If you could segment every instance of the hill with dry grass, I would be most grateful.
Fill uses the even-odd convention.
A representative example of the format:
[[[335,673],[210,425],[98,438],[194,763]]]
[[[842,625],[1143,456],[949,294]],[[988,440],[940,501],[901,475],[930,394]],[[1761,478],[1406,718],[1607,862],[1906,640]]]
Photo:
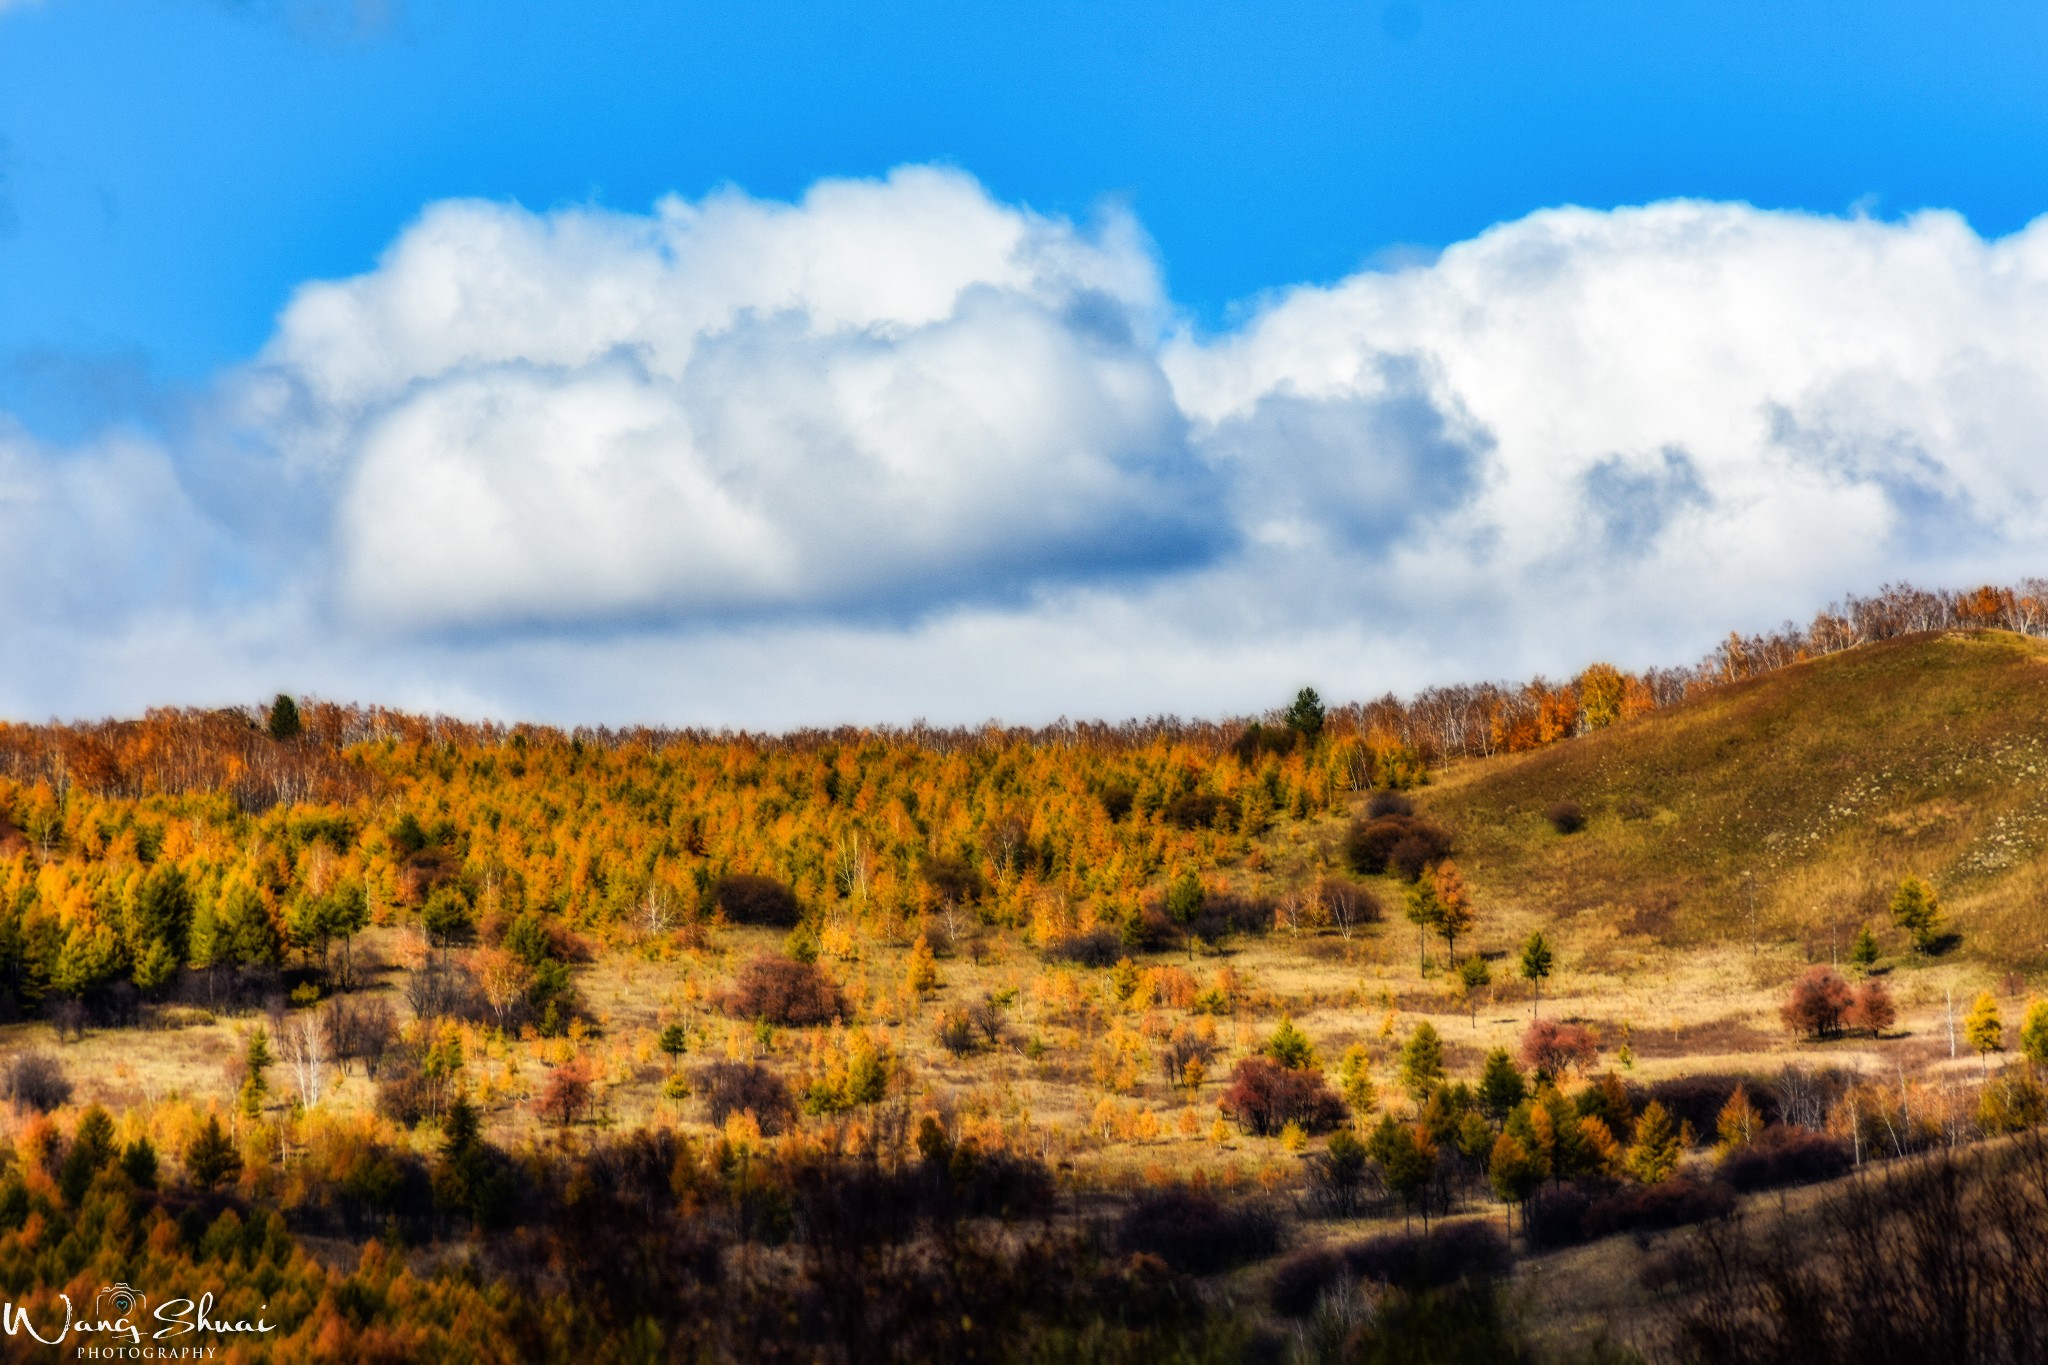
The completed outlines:
[[[1801,662],[1545,749],[1454,766],[1420,797],[1421,808],[1458,832],[1460,864],[1487,899],[1519,913],[1581,925],[1609,924],[1623,936],[1662,945],[1795,940],[1821,958],[1845,946],[1864,922],[1894,951],[1907,947],[1887,914],[1891,895],[1905,874],[1924,875],[1940,889],[1965,956],[2020,970],[2048,963],[2048,938],[2040,914],[2048,887],[2048,643],[2003,631],[1936,633],[1885,641]],[[1564,802],[1579,806],[1585,827],[1561,834],[1550,816]]]

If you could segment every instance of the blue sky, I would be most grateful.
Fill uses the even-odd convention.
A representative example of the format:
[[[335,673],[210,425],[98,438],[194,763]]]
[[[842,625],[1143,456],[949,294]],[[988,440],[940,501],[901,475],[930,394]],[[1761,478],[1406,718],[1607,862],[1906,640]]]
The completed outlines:
[[[1888,577],[2027,571],[2040,549],[2022,432],[2037,413],[2036,249],[2020,234],[2048,205],[2048,9],[2023,4],[1659,4],[1594,0],[846,6],[322,0],[18,0],[0,4],[0,424],[25,520],[0,523],[1,586],[46,604],[18,622],[48,644],[38,662],[0,664],[0,710],[35,712],[236,696],[277,683],[476,711],[761,722],[1245,707],[1301,674],[1339,694],[1698,646]],[[1563,348],[1601,370],[1623,296],[1651,300],[1666,372],[1615,367],[1612,420],[1566,431],[1530,397],[1580,381],[1545,371]],[[945,307],[866,298],[842,316],[818,273],[954,231],[984,232],[988,255],[926,279]],[[748,227],[663,229],[662,204],[800,205],[797,255],[748,257],[756,292],[700,317]],[[485,296],[511,279],[567,317],[611,277],[647,282],[665,306],[585,347]],[[869,543],[769,505],[875,472],[909,481],[869,510],[931,528]],[[466,303],[423,324],[396,297],[491,256],[512,234],[541,242],[468,280]],[[1045,343],[1025,408],[968,379],[975,357]],[[1539,565],[1581,586],[1570,618],[1535,620],[1498,585]],[[606,487],[549,558],[520,517]],[[865,365],[911,417],[847,418],[846,377]],[[1079,277],[1003,264],[1019,244],[1089,257]],[[1792,505],[1833,507],[1841,545],[1792,534]],[[574,478],[523,443],[539,429],[587,455]],[[1056,506],[992,533],[997,506],[1039,487]],[[354,279],[345,325],[292,302]],[[1870,308],[1889,349],[1835,333],[1831,319]],[[348,347],[406,357],[389,376],[333,365]],[[1812,311],[1752,330],[1791,277]],[[812,203],[817,185],[883,186],[864,208]],[[775,689],[730,682],[742,658],[776,673]],[[780,308],[807,321],[779,332],[744,321]],[[487,315],[521,338],[464,342]],[[1712,588],[1682,587],[1704,562],[1729,565]],[[461,521],[482,494],[500,503],[489,526]],[[440,539],[448,554],[411,563],[404,547]],[[964,440],[1002,453],[947,464]],[[1329,596],[1328,576],[1377,585]],[[875,214],[908,236],[867,236]]]
[[[1280,4],[870,3],[838,5],[388,0],[389,6],[254,0],[47,0],[11,13],[0,35],[0,136],[5,136],[9,229],[0,249],[0,354],[55,352],[140,363],[160,378],[192,381],[255,350],[297,282],[362,271],[423,204],[459,195],[643,209],[665,192],[695,196],[725,182],[783,199],[823,176],[874,175],[908,162],[963,166],[1000,198],[1077,216],[1108,196],[1130,205],[1159,244],[1173,298],[1210,323],[1263,289],[1340,277],[1390,250],[1439,247],[1531,210],[1565,203],[1606,207],[1687,195],[1830,212],[1952,207],[1989,235],[2011,232],[2048,205],[2048,11],[2037,5],[1667,3],[1617,0],[1283,0]]]

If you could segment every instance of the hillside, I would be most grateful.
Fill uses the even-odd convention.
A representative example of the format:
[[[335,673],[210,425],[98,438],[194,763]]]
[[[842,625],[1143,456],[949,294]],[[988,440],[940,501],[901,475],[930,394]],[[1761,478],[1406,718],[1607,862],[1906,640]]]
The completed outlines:
[[[1907,872],[1927,876],[1941,890],[1967,954],[2022,968],[2048,961],[2039,915],[2048,857],[2048,645],[2017,634],[1983,631],[1930,634],[1876,643],[1786,667],[1540,751],[1454,765],[1423,797],[1423,807],[1459,832],[1460,861],[1479,888],[1503,907],[1588,924],[1609,921],[1624,934],[1678,946],[1714,940],[1800,939],[1823,955],[1867,920],[1890,948],[1904,945],[1885,913],[1891,892]],[[1559,801],[1578,802],[1588,819],[1582,833],[1559,835],[1544,814]]]

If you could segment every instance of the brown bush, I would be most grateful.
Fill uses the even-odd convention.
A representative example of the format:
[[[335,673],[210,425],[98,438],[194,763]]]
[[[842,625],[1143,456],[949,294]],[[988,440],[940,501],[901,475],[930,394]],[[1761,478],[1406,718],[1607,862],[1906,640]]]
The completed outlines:
[[[1333,927],[1343,931],[1382,922],[1384,916],[1383,906],[1369,889],[1356,883],[1336,878],[1326,878],[1317,885],[1315,893],[1329,911]]]
[[[1218,794],[1211,792],[1194,792],[1179,797],[1167,804],[1162,814],[1167,823],[1183,829],[1207,828],[1217,826],[1229,810],[1229,804]]]
[[[1364,815],[1370,819],[1393,815],[1411,816],[1415,813],[1412,800],[1403,793],[1387,789],[1373,791],[1366,803]]]
[[[1679,1175],[1652,1186],[1605,1187],[1601,1185],[1562,1186],[1541,1192],[1524,1205],[1525,1235],[1531,1250],[1546,1251],[1624,1233],[1654,1232],[1720,1219],[1733,1211],[1735,1199],[1728,1187]]]
[[[1283,1225],[1270,1208],[1255,1202],[1224,1202],[1206,1193],[1181,1187],[1143,1196],[1124,1212],[1117,1229],[1117,1245],[1122,1252],[1154,1255],[1174,1269],[1196,1275],[1214,1274],[1270,1255],[1280,1247]]]
[[[1844,1023],[1848,1028],[1869,1031],[1874,1036],[1881,1035],[1896,1023],[1897,1012],[1887,989],[1881,981],[1868,980],[1858,988],[1844,1016]]]
[[[37,1051],[20,1053],[8,1060],[0,1074],[0,1093],[18,1106],[40,1112],[48,1112],[68,1103],[74,1090],[59,1061],[48,1053]]]
[[[1580,1025],[1539,1018],[1524,1033],[1520,1046],[1521,1057],[1525,1065],[1539,1074],[1556,1078],[1575,1067],[1584,1070],[1597,1059],[1598,1045],[1590,1031]]]
[[[697,1089],[704,1096],[712,1124],[722,1125],[730,1115],[751,1112],[765,1135],[774,1136],[784,1131],[795,1118],[796,1108],[787,1085],[779,1075],[762,1064],[723,1061],[711,1064],[698,1072],[696,1078]]]
[[[1773,1124],[1766,1127],[1749,1147],[1729,1153],[1720,1164],[1720,1176],[1732,1189],[1744,1193],[1790,1185],[1807,1184],[1832,1179],[1847,1173],[1854,1163],[1851,1148],[1842,1141],[1797,1125]]]
[[[1392,867],[1412,880],[1424,867],[1449,855],[1452,849],[1451,835],[1440,827],[1412,815],[1395,814],[1355,820],[1345,836],[1345,855],[1352,868],[1363,875],[1380,875]]]
[[[1790,996],[1781,1007],[1781,1017],[1792,1031],[1817,1039],[1825,1039],[1840,1033],[1851,1004],[1850,989],[1839,975],[1826,965],[1814,965],[1795,983]]]
[[[775,1025],[803,1027],[825,1024],[845,1016],[846,1006],[838,985],[814,964],[763,953],[743,966],[731,987],[720,996],[719,1005],[726,1014],[739,1018],[765,1020]]]
[[[591,1077],[580,1062],[572,1062],[550,1070],[541,1094],[535,1101],[536,1112],[564,1128],[584,1115],[592,1108],[594,1093]]]
[[[1091,967],[1110,967],[1129,952],[1120,935],[1111,930],[1101,929],[1089,933],[1069,935],[1046,942],[1042,950],[1045,958],[1052,961],[1068,961]]]
[[[1265,1136],[1277,1133],[1291,1121],[1310,1132],[1322,1131],[1341,1123],[1348,1113],[1341,1099],[1330,1089],[1318,1069],[1292,1070],[1262,1056],[1242,1059],[1232,1070],[1229,1086],[1219,1103],[1220,1110],[1253,1135]]]
[[[771,877],[735,872],[719,878],[711,887],[712,901],[730,922],[784,928],[794,927],[801,919],[801,907],[793,891],[787,886]]]

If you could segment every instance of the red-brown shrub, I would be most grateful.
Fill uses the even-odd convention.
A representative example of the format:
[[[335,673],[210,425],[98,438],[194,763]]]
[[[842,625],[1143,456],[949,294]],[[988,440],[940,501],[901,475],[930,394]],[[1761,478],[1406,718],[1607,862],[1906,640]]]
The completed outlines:
[[[540,1115],[564,1127],[574,1122],[592,1108],[593,1088],[591,1078],[581,1062],[571,1062],[551,1070],[540,1095],[535,1102],[535,1108]]]
[[[1881,981],[1868,980],[1858,988],[1844,1016],[1844,1023],[1848,1028],[1862,1030],[1867,1029],[1875,1036],[1880,1035],[1896,1022],[1897,1012],[1887,989]]]
[[[1795,983],[1790,996],[1781,1007],[1781,1016],[1788,1027],[1794,1031],[1818,1039],[1832,1037],[1840,1032],[1851,1003],[1849,988],[1839,975],[1827,966],[1817,965],[1812,967]]]
[[[1291,1070],[1261,1056],[1241,1060],[1232,1071],[1229,1086],[1219,1103],[1220,1110],[1253,1135],[1263,1136],[1278,1133],[1290,1121],[1313,1133],[1341,1124],[1347,1112],[1341,1099],[1330,1089],[1318,1069]]]
[[[1540,1018],[1531,1024],[1524,1034],[1520,1047],[1521,1056],[1525,1065],[1539,1074],[1555,1078],[1576,1067],[1582,1070],[1592,1065],[1598,1055],[1598,1045],[1591,1032],[1581,1025]]]
[[[719,1003],[724,1012],[733,1017],[762,1020],[782,1026],[803,1027],[828,1023],[845,1015],[847,1007],[836,983],[814,964],[762,953],[743,966],[731,987],[721,995]]]

